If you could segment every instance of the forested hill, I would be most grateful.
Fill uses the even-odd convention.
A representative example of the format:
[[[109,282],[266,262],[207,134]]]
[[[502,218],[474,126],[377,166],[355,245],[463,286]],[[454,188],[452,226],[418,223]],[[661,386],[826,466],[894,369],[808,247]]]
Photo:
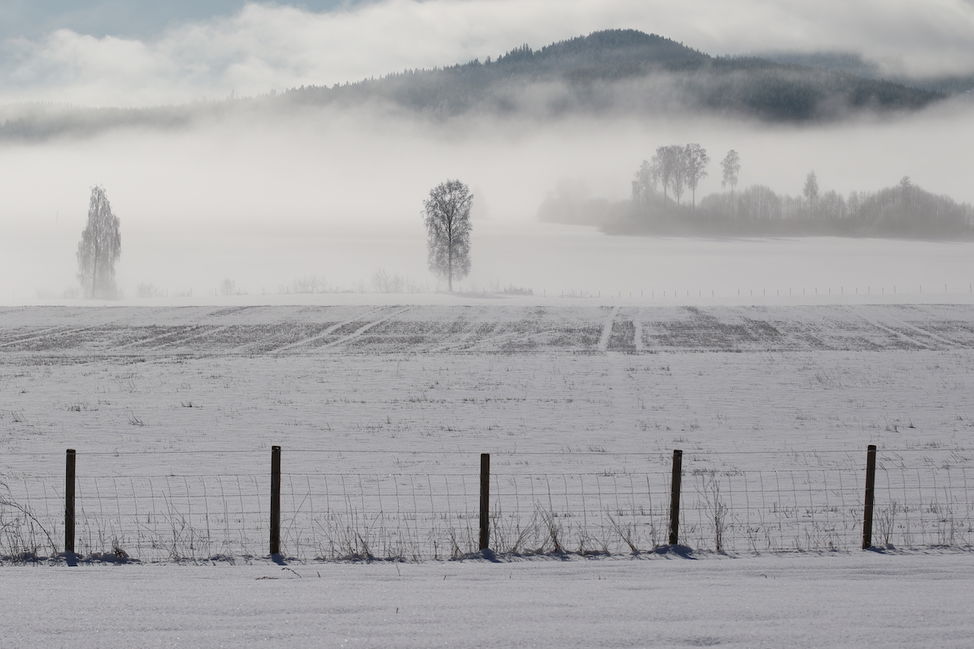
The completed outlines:
[[[880,65],[856,53],[836,51],[823,51],[819,52],[769,52],[756,55],[774,62],[845,73],[869,79],[884,79],[913,87],[951,95],[955,95],[974,92],[974,74],[957,73],[953,74],[944,73],[920,78],[909,78],[905,76],[888,76],[882,69]]]
[[[916,110],[944,97],[941,93],[836,71],[774,62],[758,58],[716,58],[663,37],[632,30],[599,31],[534,50],[523,45],[494,60],[476,61],[440,69],[407,71],[377,79],[328,87],[304,87],[287,91],[286,96],[301,103],[328,105],[359,105],[365,102],[387,102],[397,107],[447,117],[471,113],[504,114],[521,113],[547,117],[573,113],[657,114],[690,110],[782,122],[800,122],[837,119],[859,110],[892,111]]]
[[[134,109],[85,109],[60,106],[34,106],[22,111],[0,108],[0,140],[34,140],[60,136],[84,136],[122,127],[164,129],[184,126],[198,119],[218,119],[254,109],[279,109],[296,105],[311,109],[331,107],[357,110],[370,105],[438,119],[468,115],[517,116],[545,119],[567,115],[640,116],[697,113],[778,122],[805,122],[835,120],[865,110],[882,113],[917,110],[946,97],[943,93],[856,75],[839,70],[769,61],[761,58],[716,58],[661,36],[630,30],[609,30],[552,44],[535,51],[525,44],[495,59],[478,60],[443,68],[406,71],[375,79],[329,86],[306,86],[251,99]]]

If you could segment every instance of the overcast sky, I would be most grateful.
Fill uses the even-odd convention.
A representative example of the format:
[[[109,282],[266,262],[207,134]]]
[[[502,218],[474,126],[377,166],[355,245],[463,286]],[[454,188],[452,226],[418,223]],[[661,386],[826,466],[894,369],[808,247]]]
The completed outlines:
[[[141,0],[1,0],[0,5],[0,102],[53,101],[95,105],[141,105],[258,94],[305,84],[329,84],[411,68],[441,65],[499,54],[523,42],[536,46],[605,28],[630,27],[667,36],[713,54],[731,54],[778,49],[859,51],[898,72],[921,73],[974,72],[974,0],[821,0],[743,1],[706,0],[678,3],[667,0],[383,0],[373,2],[324,0],[268,4],[245,3],[239,0],[169,0],[165,3]]]
[[[183,24],[236,13],[246,4],[246,0],[167,0],[163,2],[156,0],[4,0],[0,5],[0,35],[7,37],[16,36],[38,37],[50,31],[62,28],[94,36],[151,37],[166,29]],[[329,10],[355,4],[355,0],[305,0],[301,2],[277,2],[268,4],[288,5],[314,11]]]

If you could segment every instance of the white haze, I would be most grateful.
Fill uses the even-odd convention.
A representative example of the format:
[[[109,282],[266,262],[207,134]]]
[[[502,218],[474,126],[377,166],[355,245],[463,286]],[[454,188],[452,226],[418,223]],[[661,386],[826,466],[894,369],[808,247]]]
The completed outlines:
[[[437,286],[427,270],[421,206],[429,187],[447,178],[461,178],[476,194],[473,269],[465,288],[503,288],[510,284],[537,290],[631,290],[644,287],[789,286],[788,271],[806,272],[806,286],[899,284],[948,281],[966,284],[974,275],[971,244],[882,243],[880,266],[860,241],[830,242],[820,251],[799,241],[774,250],[749,243],[609,237],[586,229],[547,228],[536,223],[537,208],[550,192],[567,183],[589,196],[625,200],[636,167],[659,145],[700,141],[714,158],[698,195],[720,190],[718,159],[732,146],[742,154],[741,185],[762,183],[780,192],[799,194],[807,172],[815,169],[823,191],[874,190],[897,183],[905,174],[927,190],[974,203],[969,173],[974,141],[974,117],[969,105],[955,105],[888,122],[866,121],[816,128],[773,127],[699,118],[656,120],[576,118],[550,121],[461,118],[439,123],[369,111],[241,114],[223,121],[170,131],[118,131],[87,139],[63,139],[2,147],[0,158],[5,200],[0,210],[0,302],[15,303],[60,294],[76,285],[74,251],[85,223],[90,186],[104,184],[122,225],[123,253],[118,268],[119,286],[131,298],[141,283],[151,283],[171,296],[192,290],[195,298],[213,293],[225,277],[251,293],[274,292],[313,275],[333,289],[371,289],[370,277],[381,268],[429,291]],[[774,256],[761,263],[747,259],[763,252]]]
[[[666,0],[574,0],[386,0],[352,5],[328,12],[314,12],[277,4],[249,4],[236,14],[174,26],[147,38],[92,36],[62,28],[37,38],[9,38],[0,42],[0,102],[62,102],[99,106],[137,106],[256,94],[307,84],[333,84],[413,68],[445,65],[497,55],[523,43],[536,47],[600,29],[627,27],[660,34],[709,53],[727,55],[773,50],[806,51],[837,50],[861,53],[891,73],[917,76],[974,73],[974,6],[969,0],[862,0],[852,3],[841,0],[784,0],[779,2],[706,0],[676,3]]]

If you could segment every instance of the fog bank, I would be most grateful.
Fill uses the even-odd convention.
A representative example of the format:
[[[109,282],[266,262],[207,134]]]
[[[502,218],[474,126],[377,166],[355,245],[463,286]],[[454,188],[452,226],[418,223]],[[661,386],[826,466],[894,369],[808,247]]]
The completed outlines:
[[[75,249],[86,220],[90,186],[103,184],[122,225],[122,257],[118,267],[118,283],[130,297],[146,282],[171,292],[212,292],[225,277],[250,291],[275,290],[301,277],[324,276],[333,288],[369,288],[372,275],[380,268],[407,278],[417,287],[437,288],[427,270],[421,203],[431,187],[449,177],[464,180],[475,193],[472,282],[482,287],[510,284],[557,289],[547,270],[507,256],[527,236],[548,267],[599,266],[599,286],[639,286],[629,275],[640,270],[612,263],[620,243],[592,232],[584,257],[573,258],[571,245],[551,246],[559,255],[544,256],[545,238],[536,232],[537,208],[551,192],[567,183],[584,196],[626,199],[635,170],[659,145],[698,141],[710,151],[712,161],[697,196],[720,190],[719,160],[730,147],[741,153],[741,185],[763,183],[778,191],[799,194],[807,172],[816,171],[822,191],[874,190],[897,182],[904,175],[931,191],[974,203],[969,171],[974,143],[974,113],[958,104],[887,122],[865,121],[806,129],[693,118],[666,120],[572,118],[540,124],[532,120],[460,118],[439,123],[369,111],[258,112],[181,129],[154,131],[123,130],[92,138],[6,146],[0,149],[0,177],[4,178],[5,200],[0,209],[0,238],[4,271],[0,276],[0,296],[4,301],[32,299],[41,291],[55,297],[76,284]],[[684,284],[690,280],[675,274],[666,283]]]

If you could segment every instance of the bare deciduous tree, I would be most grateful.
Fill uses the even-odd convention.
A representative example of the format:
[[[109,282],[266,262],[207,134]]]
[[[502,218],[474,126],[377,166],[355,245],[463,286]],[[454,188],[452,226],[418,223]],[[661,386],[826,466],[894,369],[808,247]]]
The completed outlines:
[[[433,188],[424,203],[425,221],[427,229],[429,254],[428,261],[430,270],[436,274],[447,279],[449,292],[453,292],[453,280],[467,275],[470,270],[470,236],[472,229],[470,214],[473,198],[467,186],[458,180],[448,180]]]
[[[120,256],[121,249],[119,220],[113,213],[104,188],[96,185],[91,192],[87,225],[83,232],[77,251],[77,258],[79,269],[78,277],[86,298],[111,298],[116,296],[115,273],[115,265]]]

